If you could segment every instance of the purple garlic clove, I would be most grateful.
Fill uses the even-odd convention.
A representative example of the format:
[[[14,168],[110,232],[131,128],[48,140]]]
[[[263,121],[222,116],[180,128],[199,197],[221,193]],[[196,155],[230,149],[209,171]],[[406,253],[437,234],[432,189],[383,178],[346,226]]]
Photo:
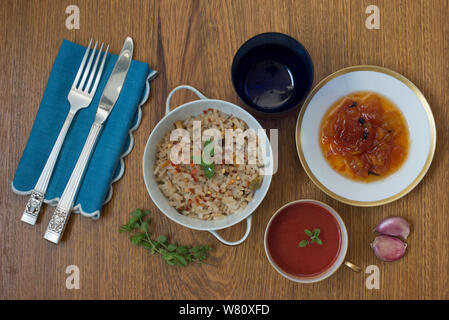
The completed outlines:
[[[371,245],[377,257],[382,260],[389,262],[397,260],[401,258],[405,253],[407,245],[399,239],[397,238],[385,235],[381,235],[376,237]]]
[[[385,235],[395,236],[399,236],[403,238],[404,239],[406,239],[410,232],[410,226],[408,222],[404,219],[400,217],[390,217],[380,222],[376,228],[374,229],[379,233]]]

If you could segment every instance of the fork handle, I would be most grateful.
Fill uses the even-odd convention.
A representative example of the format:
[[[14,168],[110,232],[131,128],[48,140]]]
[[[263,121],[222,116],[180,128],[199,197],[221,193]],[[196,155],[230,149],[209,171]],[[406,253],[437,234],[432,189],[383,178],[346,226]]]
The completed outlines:
[[[34,225],[36,222],[44,199],[54,168],[67,133],[75,114],[75,113],[70,110],[61,129],[54,145],[45,165],[28,201],[22,216],[21,220],[29,224]]]
[[[56,244],[59,242],[63,233],[72,209],[75,197],[77,193],[87,165],[89,161],[92,151],[96,143],[99,134],[102,128],[102,124],[94,122],[92,126],[84,146],[68,182],[60,199],[57,207],[50,220],[49,224],[45,233],[44,238]]]

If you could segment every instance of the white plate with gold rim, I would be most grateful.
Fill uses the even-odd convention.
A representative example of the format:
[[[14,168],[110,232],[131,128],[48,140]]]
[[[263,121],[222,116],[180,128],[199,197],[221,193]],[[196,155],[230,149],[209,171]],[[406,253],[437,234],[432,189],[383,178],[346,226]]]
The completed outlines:
[[[354,66],[339,70],[322,80],[310,93],[306,99],[299,114],[296,127],[296,144],[299,157],[303,167],[307,174],[320,189],[332,197],[347,204],[358,206],[373,206],[385,204],[398,199],[412,190],[422,179],[430,166],[434,154],[436,142],[436,132],[435,123],[430,106],[421,92],[413,83],[403,76],[391,70],[376,66]],[[337,99],[357,91],[370,91],[378,93],[392,101],[401,111],[407,123],[410,137],[410,145],[407,158],[401,167],[395,172],[383,179],[368,183],[351,180],[333,170],[324,157],[320,145],[320,126],[323,118],[330,107]]]

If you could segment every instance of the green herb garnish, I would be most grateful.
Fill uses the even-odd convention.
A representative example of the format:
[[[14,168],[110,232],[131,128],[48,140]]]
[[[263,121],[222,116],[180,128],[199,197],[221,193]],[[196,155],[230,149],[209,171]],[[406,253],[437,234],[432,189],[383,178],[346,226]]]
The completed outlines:
[[[310,237],[308,238],[310,239],[306,239],[299,242],[299,247],[305,247],[311,243],[317,243],[320,245],[324,244],[323,243],[321,239],[319,239],[320,229],[316,228],[311,231],[307,229],[304,230],[305,234]]]
[[[201,265],[208,256],[208,252],[213,249],[207,245],[202,245],[195,247],[174,245],[176,244],[167,243],[167,236],[161,235],[155,240],[151,240],[149,229],[149,221],[150,223],[149,211],[145,210],[136,209],[130,213],[131,217],[125,225],[120,226],[119,232],[126,232],[131,234],[130,240],[133,245],[139,245],[148,250],[153,254],[157,253],[163,258],[168,265],[185,267],[188,263],[192,262]]]
[[[203,171],[205,175],[208,179],[211,179],[215,173],[214,161],[210,161],[210,163],[206,163],[202,157],[201,157],[200,161],[194,161],[194,163],[200,163],[203,169]],[[210,149],[209,154],[210,157],[214,157],[214,152],[213,145]],[[206,151],[209,149],[206,149],[207,146],[213,142],[209,140],[204,143],[204,147]],[[194,157],[192,158],[195,160],[198,158]]]

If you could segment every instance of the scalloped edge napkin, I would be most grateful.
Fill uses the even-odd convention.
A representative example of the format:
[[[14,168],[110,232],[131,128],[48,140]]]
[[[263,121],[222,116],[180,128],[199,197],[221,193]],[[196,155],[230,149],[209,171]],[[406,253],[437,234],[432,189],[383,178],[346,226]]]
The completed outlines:
[[[141,117],[141,106],[148,100],[150,89],[150,81],[155,78],[157,72],[149,68],[148,64],[133,60],[120,95],[99,137],[87,168],[77,196],[74,203],[73,212],[95,219],[99,219],[101,207],[112,198],[113,191],[112,184],[120,179],[123,175],[125,167],[123,159],[130,153],[134,145],[133,132],[140,125]],[[44,94],[27,143],[20,160],[13,180],[11,185],[14,192],[23,195],[29,195],[34,187],[39,177],[70,108],[67,96],[85,51],[86,47],[71,42],[64,39],[50,74]],[[81,110],[77,113],[68,132],[53,172],[45,198],[45,203],[56,206],[71,174],[92,125],[101,95],[118,56],[114,54],[108,54],[103,73],[96,93],[89,107]]]

